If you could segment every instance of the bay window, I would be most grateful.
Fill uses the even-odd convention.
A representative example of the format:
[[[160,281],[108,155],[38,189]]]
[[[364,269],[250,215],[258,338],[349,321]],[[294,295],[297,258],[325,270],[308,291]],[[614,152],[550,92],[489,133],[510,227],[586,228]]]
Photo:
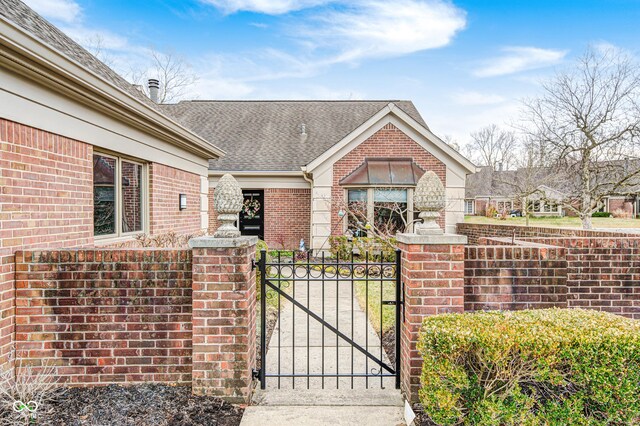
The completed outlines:
[[[109,154],[95,153],[93,157],[94,227],[94,236],[99,237],[115,237],[130,234],[144,232],[146,207],[145,175],[145,166],[141,163]]]
[[[407,224],[412,216],[410,202],[412,198],[412,188],[354,188],[347,190],[348,218],[346,222],[347,230],[357,237],[366,235],[365,227],[367,223],[374,227],[380,232],[390,235],[407,230]]]

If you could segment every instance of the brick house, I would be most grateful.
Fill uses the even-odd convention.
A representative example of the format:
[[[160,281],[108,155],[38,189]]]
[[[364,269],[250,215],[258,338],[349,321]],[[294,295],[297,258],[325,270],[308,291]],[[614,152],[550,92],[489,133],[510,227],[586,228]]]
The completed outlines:
[[[33,248],[86,247],[111,244],[127,240],[140,233],[159,234],[172,230],[181,233],[199,232],[207,227],[208,160],[222,156],[222,151],[171,118],[138,90],[21,2],[10,0],[0,0],[0,339],[0,365],[8,356],[13,328],[15,251]]]
[[[412,192],[417,181],[426,170],[433,170],[445,184],[448,202],[441,223],[450,232],[454,232],[456,223],[463,220],[463,203],[466,175],[476,170],[474,165],[432,133],[411,101],[185,101],[172,105],[162,105],[163,109],[207,139],[214,140],[227,154],[209,165],[209,203],[213,202],[212,192],[223,173],[233,173],[243,189],[247,202],[260,208],[247,217],[241,213],[240,226],[243,233],[263,237],[270,246],[278,248],[297,248],[301,239],[313,250],[327,250],[330,235],[343,235],[350,226],[347,218],[341,214],[341,206],[356,200],[367,204],[368,221],[374,221],[381,210],[378,205],[390,200],[401,205],[409,219],[413,217]],[[215,218],[210,216],[210,232],[218,228]]]

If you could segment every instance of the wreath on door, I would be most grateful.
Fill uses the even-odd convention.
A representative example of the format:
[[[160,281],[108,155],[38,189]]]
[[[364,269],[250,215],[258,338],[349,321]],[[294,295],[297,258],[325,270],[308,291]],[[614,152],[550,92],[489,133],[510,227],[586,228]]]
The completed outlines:
[[[244,201],[242,211],[245,216],[249,219],[253,219],[257,214],[260,210],[261,206],[260,202],[256,199],[251,198]]]

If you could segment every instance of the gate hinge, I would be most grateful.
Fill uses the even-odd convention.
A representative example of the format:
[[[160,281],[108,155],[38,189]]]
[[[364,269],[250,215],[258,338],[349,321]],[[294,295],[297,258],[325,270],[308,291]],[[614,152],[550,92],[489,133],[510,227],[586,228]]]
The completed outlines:
[[[260,369],[252,369],[252,378],[255,379],[260,379],[260,375],[261,371]]]
[[[252,259],[251,264],[252,270],[255,270],[257,267],[257,263],[255,259],[256,258]]]

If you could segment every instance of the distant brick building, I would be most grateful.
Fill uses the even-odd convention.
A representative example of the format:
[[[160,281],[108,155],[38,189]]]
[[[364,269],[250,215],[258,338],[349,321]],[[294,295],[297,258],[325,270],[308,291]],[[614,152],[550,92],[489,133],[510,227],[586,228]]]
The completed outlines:
[[[522,203],[526,201],[515,193],[515,186],[510,184],[515,182],[522,170],[494,170],[490,167],[481,167],[477,172],[469,175],[466,181],[464,211],[464,215],[485,215],[490,205],[500,212],[506,212],[522,209]],[[548,185],[541,184],[538,189],[540,193],[529,196],[527,212],[534,216],[570,216],[574,214],[571,210],[564,208],[559,201],[564,197],[560,188],[553,188]],[[628,217],[636,217],[640,215],[640,185],[636,185],[637,189],[634,194],[619,196],[610,196],[603,199],[604,204],[601,211]],[[634,161],[635,167],[640,167],[640,163]]]

